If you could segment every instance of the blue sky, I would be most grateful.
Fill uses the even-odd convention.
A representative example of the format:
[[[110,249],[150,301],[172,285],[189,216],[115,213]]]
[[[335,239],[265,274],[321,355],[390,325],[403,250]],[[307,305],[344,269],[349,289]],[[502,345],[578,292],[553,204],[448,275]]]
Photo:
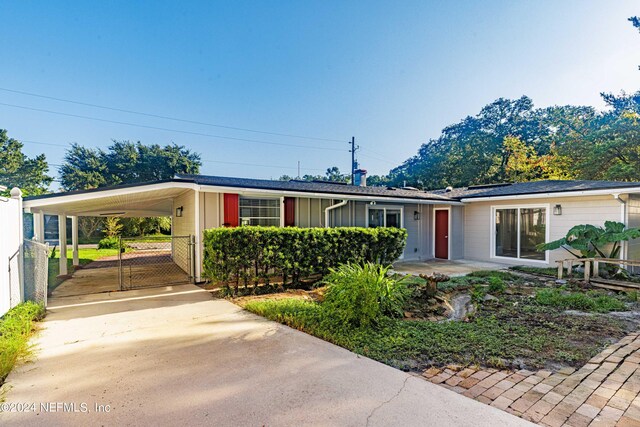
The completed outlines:
[[[625,19],[640,14],[640,5],[632,1],[385,1],[255,1],[161,2],[54,2],[4,1],[0,3],[1,88],[213,124],[336,140],[330,141],[285,137],[167,120],[65,103],[0,90],[0,103],[139,125],[135,126],[89,120],[0,105],[0,126],[16,139],[57,145],[24,143],[28,155],[44,152],[51,164],[61,164],[66,144],[74,142],[89,146],[107,147],[113,139],[139,140],[145,143],[178,143],[202,154],[202,173],[267,178],[296,174],[296,162],[301,161],[302,173],[318,173],[335,164],[346,172],[349,168],[348,140],[354,135],[361,148],[359,163],[371,173],[384,173],[415,153],[422,142],[438,136],[442,128],[474,113],[497,97],[531,96],[536,105],[588,104],[602,107],[599,91],[640,90],[640,35]],[[201,134],[256,140],[261,143],[218,138]],[[186,133],[149,128],[177,129]]]

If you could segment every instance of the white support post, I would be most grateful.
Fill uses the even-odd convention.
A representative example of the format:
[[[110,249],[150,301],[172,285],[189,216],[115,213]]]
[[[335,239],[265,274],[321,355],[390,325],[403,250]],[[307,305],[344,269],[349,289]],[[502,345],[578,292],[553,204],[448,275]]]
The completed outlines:
[[[71,216],[72,224],[72,240],[73,262],[73,266],[79,266],[79,258],[78,235],[78,216]]]
[[[34,232],[34,240],[39,242],[44,243],[44,213],[40,212],[33,212]]]
[[[284,227],[285,225],[285,213],[284,200],[285,200],[284,196],[281,196],[280,199],[280,208],[279,213],[280,211],[280,216],[279,220],[280,227]]]
[[[202,252],[202,240],[200,222],[200,192],[197,188],[194,192],[195,193],[194,210],[194,227],[195,241],[194,260],[195,264],[194,269],[195,283],[201,282]]]
[[[63,215],[58,215],[58,226],[59,248],[59,275],[68,275],[67,262],[67,242],[66,215],[62,214]]]

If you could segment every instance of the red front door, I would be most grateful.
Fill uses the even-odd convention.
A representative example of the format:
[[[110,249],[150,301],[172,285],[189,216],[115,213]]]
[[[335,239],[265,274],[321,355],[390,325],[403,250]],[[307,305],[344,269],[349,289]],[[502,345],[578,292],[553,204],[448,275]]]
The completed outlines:
[[[449,222],[448,214],[449,215],[448,210],[435,210],[435,258],[445,259],[449,259],[448,248]]]

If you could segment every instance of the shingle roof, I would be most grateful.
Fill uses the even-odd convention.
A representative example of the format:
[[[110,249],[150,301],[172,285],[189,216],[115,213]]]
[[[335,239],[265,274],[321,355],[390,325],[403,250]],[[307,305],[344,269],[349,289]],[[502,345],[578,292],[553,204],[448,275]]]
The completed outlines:
[[[443,189],[430,191],[426,191],[386,187],[376,187],[372,186],[364,187],[335,183],[315,181],[282,181],[229,177],[181,174],[172,179],[159,181],[123,185],[86,190],[58,193],[54,193],[24,198],[30,200],[57,197],[72,194],[88,193],[161,183],[178,182],[190,182],[203,185],[248,189],[258,189],[280,191],[289,191],[335,195],[337,199],[342,195],[405,199],[444,201],[456,201],[484,197],[517,196],[517,195],[612,189],[611,190],[640,187],[640,182],[592,181],[564,180],[551,180],[517,183],[494,184],[456,188],[449,191]]]
[[[185,180],[193,180],[196,184],[249,189],[259,189],[331,194],[399,198],[425,200],[454,201],[454,199],[442,194],[436,194],[419,190],[413,190],[396,188],[371,186],[365,187],[337,183],[314,181],[301,181],[297,180],[285,181],[244,178],[198,175],[189,175],[179,174],[176,178]]]
[[[640,182],[595,181],[581,180],[544,180],[531,182],[515,183],[496,184],[481,186],[473,186],[461,188],[455,188],[449,191],[443,189],[433,191],[433,193],[456,199],[469,199],[483,197],[516,196],[516,195],[535,194],[580,191],[615,189],[621,189],[633,187],[640,187]]]

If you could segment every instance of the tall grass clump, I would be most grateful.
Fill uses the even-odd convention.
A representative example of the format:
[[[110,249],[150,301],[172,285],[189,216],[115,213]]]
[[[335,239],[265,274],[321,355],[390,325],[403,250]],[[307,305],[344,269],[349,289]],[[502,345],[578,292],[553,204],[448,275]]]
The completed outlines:
[[[410,293],[406,284],[403,280],[395,280],[387,275],[389,268],[372,263],[362,264],[344,264],[334,269],[330,269],[330,273],[322,282],[328,285],[323,304],[324,308],[329,311],[340,321],[356,326],[368,326],[385,316],[392,317],[401,317],[403,313],[403,306]]]
[[[30,352],[30,347],[28,341],[35,330],[35,321],[39,320],[44,316],[45,310],[42,305],[32,302],[26,302],[16,306],[7,312],[0,320],[0,385],[12,369],[16,362],[29,356]]]

